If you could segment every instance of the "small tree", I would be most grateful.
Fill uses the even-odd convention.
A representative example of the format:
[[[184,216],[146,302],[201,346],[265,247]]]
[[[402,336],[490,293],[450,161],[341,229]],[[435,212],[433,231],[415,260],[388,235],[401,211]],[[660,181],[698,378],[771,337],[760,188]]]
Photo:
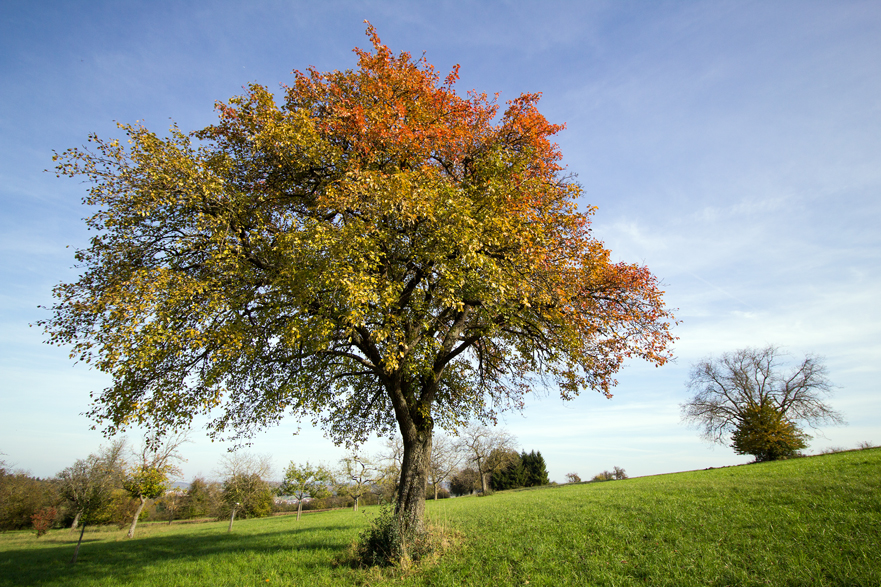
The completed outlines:
[[[171,525],[173,521],[180,513],[186,500],[186,493],[178,490],[171,490],[165,492],[157,503],[162,509],[167,516],[168,524]]]
[[[396,501],[400,478],[403,458],[403,444],[401,438],[396,435],[387,438],[385,442],[385,449],[374,459],[378,464],[378,471],[370,491],[376,494],[379,501],[389,503]]]
[[[578,483],[582,482],[580,477],[577,473],[573,472],[571,473],[566,474],[567,482],[570,483]]]
[[[623,468],[615,466],[612,471],[606,470],[594,476],[591,481],[598,482],[616,480],[623,480],[629,478]]]
[[[592,482],[596,482],[609,481],[614,479],[614,474],[606,470],[602,472],[595,475],[591,480]]]
[[[221,465],[221,474],[224,478],[221,494],[221,500],[230,516],[228,532],[231,532],[235,517],[239,512],[246,517],[258,517],[267,515],[271,512],[272,504],[272,492],[266,480],[271,474],[272,466],[270,457],[263,455],[254,455],[246,453],[236,452],[224,456]]]
[[[32,515],[32,524],[38,538],[46,534],[54,523],[57,516],[57,510],[53,507],[44,507]]]
[[[183,517],[187,518],[208,517],[219,517],[221,506],[221,486],[216,482],[209,482],[202,477],[197,477],[192,480],[182,501],[182,509]]]
[[[772,461],[794,455],[797,451],[806,447],[806,442],[810,437],[803,433],[791,422],[787,421],[781,412],[770,405],[766,404],[761,406],[751,406],[745,410],[737,429],[732,435],[732,446],[738,454],[749,454],[755,457],[756,462]]]
[[[488,462],[499,465],[494,467],[490,475],[490,486],[492,490],[497,491],[516,488],[525,486],[527,481],[528,475],[523,463],[521,454],[513,450],[497,450],[490,454]]]
[[[333,476],[329,469],[321,465],[312,466],[308,461],[302,466],[298,465],[292,461],[286,469],[284,479],[280,491],[287,495],[293,495],[298,499],[297,520],[299,520],[302,510],[302,500],[307,497],[320,498],[329,494],[329,487],[333,485]]]
[[[368,493],[378,473],[377,467],[367,458],[354,452],[340,460],[338,491],[354,499],[353,511],[357,512],[359,501],[364,495]],[[298,497],[298,517],[301,510]]]
[[[184,460],[178,451],[179,447],[188,440],[188,433],[184,431],[163,438],[157,434],[150,435],[145,440],[140,450],[134,454],[136,464],[126,479],[123,485],[132,497],[140,500],[126,537],[133,538],[138,520],[147,500],[155,499],[163,495],[168,488],[169,478],[181,475],[181,470],[176,464]]]
[[[111,501],[113,490],[121,486],[125,465],[123,454],[126,439],[120,439],[96,455],[90,455],[87,459],[79,460],[72,466],[65,469],[58,475],[61,495],[71,502],[77,513],[73,525],[81,524],[80,534],[71,563],[76,563],[86,525],[99,522],[101,513]]]

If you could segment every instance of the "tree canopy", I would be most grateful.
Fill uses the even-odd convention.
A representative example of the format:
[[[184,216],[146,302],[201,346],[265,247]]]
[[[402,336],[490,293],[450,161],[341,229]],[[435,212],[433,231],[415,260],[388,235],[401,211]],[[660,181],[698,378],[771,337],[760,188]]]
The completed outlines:
[[[361,442],[372,432],[388,435],[396,428],[403,434],[404,455],[398,505],[420,519],[433,426],[453,428],[472,418],[490,422],[499,410],[523,407],[524,395],[536,386],[555,386],[566,400],[589,388],[610,396],[616,372],[628,356],[662,364],[669,358],[671,320],[656,279],[645,266],[612,261],[609,251],[590,232],[591,207],[578,210],[582,190],[563,169],[561,152],[551,138],[564,127],[549,123],[538,111],[539,94],[524,94],[506,103],[504,111],[484,93],[456,94],[457,67],[442,80],[432,65],[405,52],[395,56],[368,25],[373,51],[359,50],[356,70],[298,72],[279,100],[263,86],[251,84],[245,94],[217,105],[218,122],[188,135],[175,125],[165,139],[139,125],[121,125],[129,144],[89,137],[96,150],[72,149],[58,155],[58,174],[84,176],[92,186],[84,202],[96,211],[85,221],[96,232],[87,248],[77,251],[80,279],[57,286],[52,317],[43,322],[52,343],[72,345],[72,355],[113,376],[112,385],[96,395],[90,414],[109,434],[137,423],[160,431],[188,425],[197,414],[212,414],[211,435],[241,440],[289,415],[310,418],[338,442]]]

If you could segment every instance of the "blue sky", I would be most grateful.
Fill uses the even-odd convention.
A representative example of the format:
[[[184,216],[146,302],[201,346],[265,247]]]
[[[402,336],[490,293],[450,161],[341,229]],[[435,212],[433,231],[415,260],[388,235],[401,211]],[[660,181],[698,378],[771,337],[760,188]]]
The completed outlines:
[[[678,310],[676,362],[658,369],[634,363],[621,372],[613,400],[591,393],[565,404],[552,393],[532,396],[523,413],[508,413],[503,422],[526,450],[542,450],[554,481],[574,470],[584,477],[619,465],[635,476],[746,462],[729,447],[708,445],[678,419],[689,367],[697,359],[748,346],[781,345],[796,359],[812,352],[823,357],[838,391],[829,402],[846,416],[849,426],[822,428],[808,451],[881,440],[881,230],[881,4],[874,2],[249,2],[50,2],[5,0],[0,9],[0,398],[2,458],[39,476],[51,476],[104,441],[84,416],[90,391],[104,388],[106,377],[68,359],[66,350],[45,345],[39,328],[28,326],[45,315],[55,283],[74,280],[73,251],[88,241],[80,201],[88,186],[50,174],[52,151],[82,145],[91,131],[103,137],[120,136],[113,123],[140,121],[161,132],[174,120],[187,131],[212,123],[214,102],[239,94],[243,85],[255,81],[272,88],[291,80],[292,69],[345,69],[355,66],[354,46],[368,47],[363,20],[368,18],[391,50],[423,54],[442,72],[461,64],[459,90],[500,91],[502,101],[526,92],[543,92],[540,109],[550,121],[568,124],[559,139],[567,166],[584,188],[584,204],[599,206],[593,229],[619,259],[645,263],[665,284],[667,304]],[[279,471],[289,460],[334,462],[344,453],[316,431],[290,421],[255,438],[252,451],[272,455]],[[185,476],[212,475],[227,447],[196,432],[186,450]]]

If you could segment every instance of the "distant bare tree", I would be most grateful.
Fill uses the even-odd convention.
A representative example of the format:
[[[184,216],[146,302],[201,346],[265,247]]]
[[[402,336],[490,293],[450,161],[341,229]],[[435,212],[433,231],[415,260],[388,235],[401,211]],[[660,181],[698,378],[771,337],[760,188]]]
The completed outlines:
[[[382,501],[391,502],[396,500],[398,486],[403,458],[403,442],[399,436],[394,436],[386,439],[384,450],[378,454],[374,460],[377,464],[377,472],[372,489]]]
[[[580,476],[576,473],[573,472],[571,473],[566,474],[567,482],[570,483],[578,483],[582,482]]]
[[[481,491],[487,493],[489,478],[493,471],[503,468],[509,462],[503,457],[515,450],[516,438],[503,429],[492,429],[488,427],[476,424],[471,424],[459,431],[458,445],[468,460],[476,466],[480,477]]]
[[[781,365],[784,354],[775,345],[760,349],[747,348],[724,354],[717,358],[707,358],[693,365],[687,384],[693,396],[681,406],[683,420],[699,428],[703,437],[708,441],[725,444],[730,435],[740,428],[751,413],[758,409],[771,407],[789,422],[804,424],[814,428],[822,424],[843,424],[843,417],[824,401],[833,392],[833,386],[827,377],[827,370],[819,358],[808,354],[794,369],[784,372]]]
[[[451,476],[454,471],[458,468],[464,457],[463,453],[459,444],[455,442],[448,436],[439,434],[435,434],[432,443],[432,448],[429,466],[429,478],[434,490],[434,499],[437,500],[440,484]]]
[[[232,530],[233,523],[237,512],[243,510],[258,515],[266,515],[271,507],[272,493],[267,483],[267,479],[271,476],[273,470],[271,457],[267,455],[257,455],[241,452],[231,452],[222,458],[219,472],[223,480],[222,500],[230,511],[230,519],[228,532]]]
[[[338,491],[352,497],[354,501],[353,510],[357,512],[359,501],[369,490],[376,478],[379,471],[378,467],[369,459],[353,451],[353,452],[340,460],[340,468],[338,473],[339,481]]]

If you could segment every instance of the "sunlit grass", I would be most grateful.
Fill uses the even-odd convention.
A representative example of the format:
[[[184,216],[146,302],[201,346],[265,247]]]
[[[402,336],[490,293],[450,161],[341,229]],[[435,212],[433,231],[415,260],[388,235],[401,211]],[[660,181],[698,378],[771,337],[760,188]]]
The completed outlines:
[[[77,536],[59,529],[38,540],[34,533],[14,532],[0,535],[0,585],[378,585],[383,584],[432,585],[881,585],[881,448],[787,461],[601,483],[499,493],[485,498],[463,498],[427,503],[432,523],[447,528],[457,545],[436,561],[408,570],[369,570],[338,564],[375,512],[335,511],[304,516],[299,523],[292,517],[237,521],[232,533],[226,533],[226,522],[195,524],[144,524],[135,540],[126,540],[124,529],[87,530],[77,565],[68,566]]]

